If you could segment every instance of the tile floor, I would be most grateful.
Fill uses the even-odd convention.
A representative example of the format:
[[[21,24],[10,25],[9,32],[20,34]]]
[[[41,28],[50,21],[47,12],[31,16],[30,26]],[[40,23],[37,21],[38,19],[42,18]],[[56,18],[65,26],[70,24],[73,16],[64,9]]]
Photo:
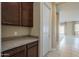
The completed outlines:
[[[57,48],[50,51],[47,55],[47,57],[79,57],[79,38],[78,37],[76,38],[72,38],[74,37],[70,38],[69,37],[67,38],[62,39]]]

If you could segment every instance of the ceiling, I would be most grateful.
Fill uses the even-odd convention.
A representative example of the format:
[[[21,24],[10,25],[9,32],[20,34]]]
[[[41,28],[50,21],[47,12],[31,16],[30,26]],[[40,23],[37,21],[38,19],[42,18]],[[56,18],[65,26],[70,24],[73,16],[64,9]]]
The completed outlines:
[[[79,2],[70,2],[66,3],[57,3],[59,4],[57,8],[57,10],[59,13],[59,18],[60,22],[68,22],[75,21],[79,21]]]

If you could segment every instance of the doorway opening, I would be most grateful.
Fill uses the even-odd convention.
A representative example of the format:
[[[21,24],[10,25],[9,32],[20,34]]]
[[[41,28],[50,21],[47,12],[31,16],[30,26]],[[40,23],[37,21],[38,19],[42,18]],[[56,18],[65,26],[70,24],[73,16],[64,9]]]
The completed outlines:
[[[60,22],[59,27],[59,41],[63,40],[65,38],[65,34],[64,27],[65,27],[63,22],[62,25]]]

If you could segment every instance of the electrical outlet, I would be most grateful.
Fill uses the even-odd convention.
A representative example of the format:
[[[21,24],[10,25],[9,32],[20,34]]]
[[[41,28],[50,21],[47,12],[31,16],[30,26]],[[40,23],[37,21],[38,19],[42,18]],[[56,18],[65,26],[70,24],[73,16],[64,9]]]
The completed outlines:
[[[17,36],[19,34],[16,32],[14,32],[14,35]]]

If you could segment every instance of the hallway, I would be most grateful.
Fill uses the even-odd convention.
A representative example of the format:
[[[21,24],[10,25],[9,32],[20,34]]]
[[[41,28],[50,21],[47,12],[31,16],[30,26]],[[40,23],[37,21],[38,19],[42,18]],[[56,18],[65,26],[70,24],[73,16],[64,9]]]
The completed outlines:
[[[79,57],[79,38],[77,38],[79,37],[75,38],[71,37],[73,38],[68,37],[66,38],[64,38],[59,44],[57,48],[58,49],[54,49],[47,54],[48,57]]]

